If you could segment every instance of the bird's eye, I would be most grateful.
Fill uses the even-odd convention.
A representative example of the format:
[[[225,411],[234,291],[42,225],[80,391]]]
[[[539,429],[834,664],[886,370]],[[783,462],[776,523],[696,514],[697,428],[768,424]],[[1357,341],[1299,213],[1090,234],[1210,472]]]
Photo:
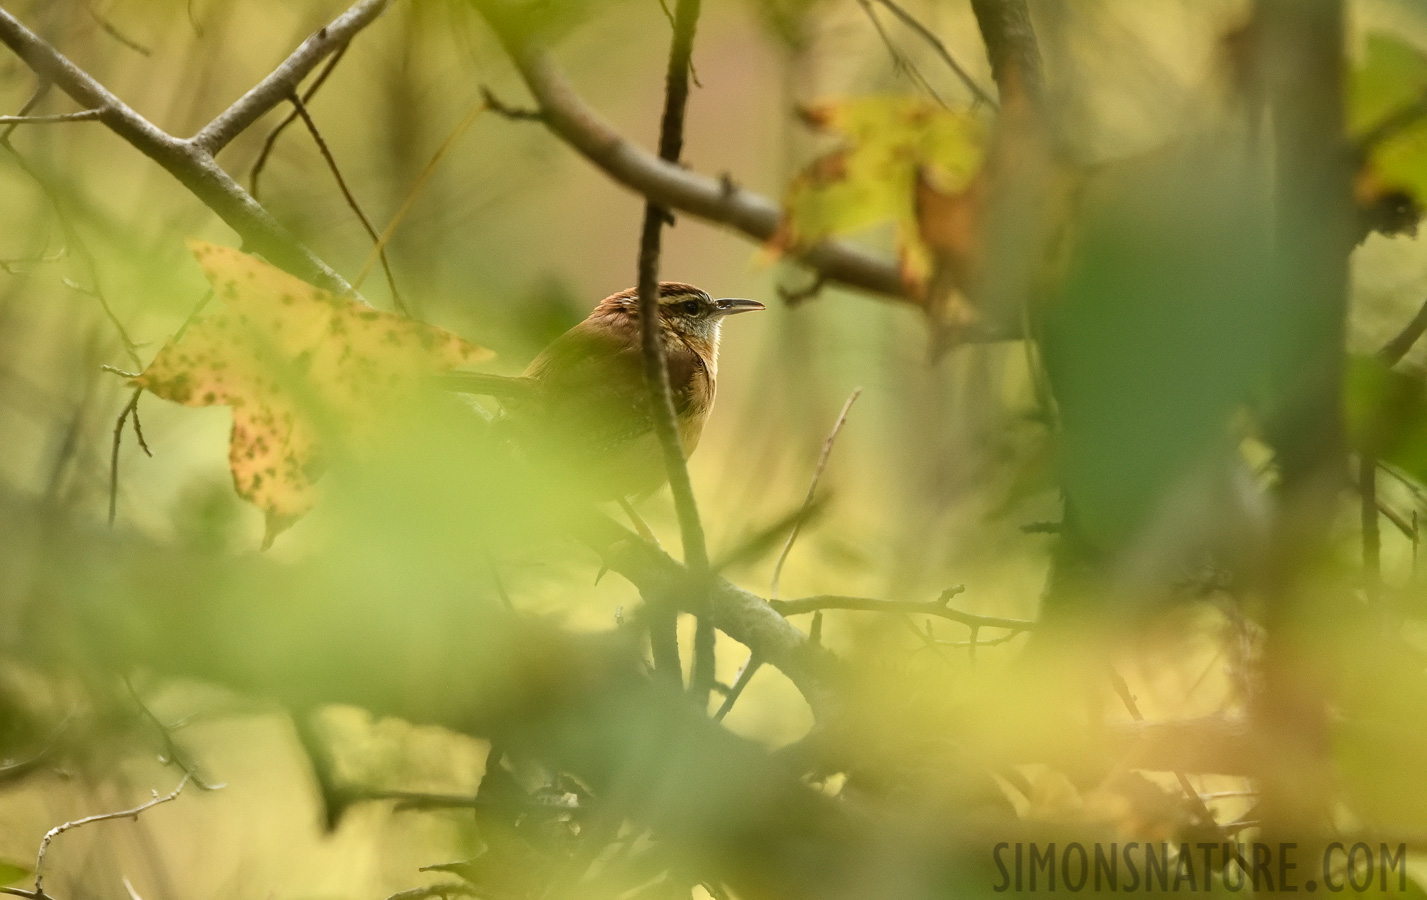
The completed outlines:
[[[682,314],[691,316],[699,313],[701,308],[700,301],[696,300],[686,300],[681,302],[677,305],[678,309]]]

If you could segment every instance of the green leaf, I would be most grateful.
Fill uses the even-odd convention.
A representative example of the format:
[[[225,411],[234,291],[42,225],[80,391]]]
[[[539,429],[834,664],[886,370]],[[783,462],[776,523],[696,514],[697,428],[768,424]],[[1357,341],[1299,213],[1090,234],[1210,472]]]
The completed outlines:
[[[0,860],[0,885],[12,885],[28,879],[32,874],[32,870],[23,865],[5,860]]]

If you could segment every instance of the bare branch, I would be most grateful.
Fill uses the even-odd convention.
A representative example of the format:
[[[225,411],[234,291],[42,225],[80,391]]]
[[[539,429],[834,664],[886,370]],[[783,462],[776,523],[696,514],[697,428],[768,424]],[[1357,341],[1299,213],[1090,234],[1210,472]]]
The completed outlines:
[[[800,513],[803,514],[812,507],[816,491],[839,433],[845,424],[851,407],[861,394],[862,388],[858,387],[850,394],[824,443],[816,464]],[[795,521],[774,567],[770,587],[770,598],[776,600],[782,569],[800,532],[804,519],[802,515]]]
[[[750,654],[744,665],[740,670],[733,685],[729,690],[723,702],[712,718],[716,721],[721,721],[725,718],[746,688],[759,668],[761,668],[762,662],[755,652]]]
[[[1382,347],[1378,353],[1379,358],[1390,366],[1402,360],[1427,329],[1427,301],[1424,301],[1410,321],[1404,326],[1402,330]]]
[[[259,178],[274,148],[278,137],[299,117],[295,107],[266,137],[262,148],[250,171],[249,178],[249,191],[256,199],[259,195]],[[349,45],[343,45],[331,57],[313,82],[303,94],[301,98],[304,103],[309,103],[329,77],[346,53]]]
[[[835,704],[831,688],[840,667],[838,659],[825,649],[810,643],[807,635],[771,606],[768,601],[721,578],[713,577],[698,605],[688,587],[689,571],[660,549],[644,541],[606,516],[598,516],[578,525],[575,535],[602,556],[607,566],[630,581],[645,596],[667,596],[687,612],[707,611],[717,629],[745,646],[786,675],[820,718]]]
[[[96,10],[92,4],[86,3],[86,8],[90,16],[106,34],[122,45],[146,57],[152,56],[152,50],[144,45],[122,33],[116,26]]]
[[[199,789],[205,792],[219,790],[227,785],[222,783],[212,783],[203,778],[197,767],[187,755],[178,745],[172,733],[172,728],[157,717],[144,701],[129,679],[125,677],[123,681],[132,698],[144,716],[157,730],[163,744],[165,761],[174,765]]]
[[[897,601],[834,595],[820,595],[790,601],[774,600],[768,601],[772,608],[783,615],[788,616],[829,609],[834,609],[933,616],[958,622],[977,629],[985,627],[1004,628],[1019,632],[1033,630],[1036,626],[1035,621],[971,614],[947,606],[950,598],[963,591],[959,586],[943,592],[937,600],[928,602],[914,601]]]
[[[912,60],[905,55],[886,31],[877,15],[871,0],[859,0],[859,4],[873,25],[893,62],[894,70],[906,76],[925,91],[937,104],[944,108],[950,107],[916,66]]]
[[[434,897],[445,898],[451,896],[473,896],[477,894],[474,886],[461,882],[450,882],[410,889],[390,895],[386,900],[423,900]]]
[[[502,42],[538,104],[547,127],[614,180],[667,209],[679,210],[715,223],[724,224],[763,244],[776,233],[782,213],[777,202],[739,186],[730,178],[713,178],[665,161],[629,141],[584,102],[529,30],[521,27],[503,0],[472,0]],[[830,240],[794,250],[792,255],[831,281],[903,302],[916,303],[903,282],[897,261],[847,242]],[[1010,322],[974,329],[965,338],[970,342],[1020,339],[1020,324]]]
[[[486,86],[482,86],[480,91],[487,108],[504,118],[514,121],[531,121],[540,122],[544,120],[544,115],[541,110],[516,107],[507,104],[499,98]]]
[[[652,199],[647,204],[641,237],[638,266],[638,293],[641,342],[645,377],[649,388],[653,423],[662,447],[666,471],[678,514],[686,565],[698,576],[708,570],[707,551],[683,452],[664,356],[658,310],[659,261],[664,212]],[[689,92],[688,67],[701,0],[679,0],[675,12],[675,25],[666,78],[666,97],[659,138],[660,160],[677,166],[682,151],[685,108]]]
[[[49,124],[82,121],[90,121],[99,119],[102,111],[98,109],[87,109],[76,112],[62,114],[30,116],[25,115],[5,116],[0,116],[0,125],[6,125],[10,126],[36,124]]]
[[[140,814],[154,807],[175,800],[192,778],[186,774],[168,795],[160,796],[155,791],[152,799],[132,809],[94,815],[63,823],[51,829],[44,835],[39,848],[35,867],[34,894],[23,894],[20,896],[45,897],[42,886],[43,874],[42,870],[48,848],[53,839],[71,829],[94,823],[119,819],[137,819]]]
[[[264,114],[294,94],[299,83],[327,56],[348,44],[355,35],[383,13],[392,0],[359,0],[343,14],[305,40],[295,51],[265,78],[200,130],[191,140],[194,145],[210,154],[217,153]]]
[[[406,305],[397,287],[385,249],[380,236],[348,186],[326,142],[300,97],[294,93],[290,99],[298,116],[302,119],[325,161],[348,205],[352,209],[373,242],[385,274],[395,307],[402,313],[408,313]]]
[[[151,123],[5,10],[0,7],[0,39],[32,69],[83,106],[100,110],[99,120],[126,141],[167,170],[240,235],[247,247],[295,275],[332,292],[346,294],[351,290],[347,282],[315,256],[232,179],[200,144],[174,137]]]
[[[108,518],[108,526],[112,528],[116,517],[118,480],[118,461],[124,427],[131,414],[137,417],[137,404],[143,390],[141,387],[134,389],[130,398],[115,421],[111,449]]]

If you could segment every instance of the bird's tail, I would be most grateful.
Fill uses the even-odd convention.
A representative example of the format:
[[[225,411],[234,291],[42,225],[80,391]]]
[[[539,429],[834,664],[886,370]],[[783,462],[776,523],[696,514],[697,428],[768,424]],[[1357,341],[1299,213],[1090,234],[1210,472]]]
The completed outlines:
[[[493,397],[503,401],[524,399],[530,396],[535,390],[534,382],[529,378],[521,376],[505,376],[487,373],[455,372],[435,376],[438,383],[442,388],[454,392]]]

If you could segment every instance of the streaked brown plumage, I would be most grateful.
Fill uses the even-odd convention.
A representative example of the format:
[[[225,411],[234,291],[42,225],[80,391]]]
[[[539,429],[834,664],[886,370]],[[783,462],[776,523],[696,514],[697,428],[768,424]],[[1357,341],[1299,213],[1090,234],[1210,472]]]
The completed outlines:
[[[613,500],[650,493],[665,482],[665,468],[649,412],[648,391],[642,371],[638,299],[634,288],[605,297],[587,318],[554,341],[530,363],[522,377],[497,384],[488,376],[456,376],[468,391],[501,396],[518,443],[536,459],[577,476],[598,499]],[[660,284],[660,332],[684,454],[694,451],[715,399],[721,321],[728,315],[765,308],[757,301],[713,298],[695,286],[677,282]]]

